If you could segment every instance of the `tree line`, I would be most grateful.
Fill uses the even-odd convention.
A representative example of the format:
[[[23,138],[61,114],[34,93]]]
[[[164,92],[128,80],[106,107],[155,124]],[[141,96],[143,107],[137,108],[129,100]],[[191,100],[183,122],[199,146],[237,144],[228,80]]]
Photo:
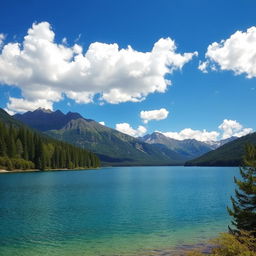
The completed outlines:
[[[71,169],[78,168],[95,168],[100,166],[99,158],[93,153],[81,148],[76,147],[67,143],[55,140],[43,135],[24,126],[19,127],[12,125],[8,125],[0,121],[0,168],[11,170],[14,169],[41,169],[39,170],[65,168]]]

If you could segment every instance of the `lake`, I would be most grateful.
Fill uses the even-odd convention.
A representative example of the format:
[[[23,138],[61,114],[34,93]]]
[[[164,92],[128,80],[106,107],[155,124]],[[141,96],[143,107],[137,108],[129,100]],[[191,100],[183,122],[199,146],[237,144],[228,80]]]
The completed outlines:
[[[234,191],[233,176],[238,176],[239,169],[234,167],[117,167],[86,171],[70,171],[0,174],[0,255],[7,256],[57,256],[142,255],[146,255],[163,250],[167,250],[184,245],[202,243],[215,236],[220,232],[227,231],[227,225],[231,222],[225,207],[230,204],[230,197]]]

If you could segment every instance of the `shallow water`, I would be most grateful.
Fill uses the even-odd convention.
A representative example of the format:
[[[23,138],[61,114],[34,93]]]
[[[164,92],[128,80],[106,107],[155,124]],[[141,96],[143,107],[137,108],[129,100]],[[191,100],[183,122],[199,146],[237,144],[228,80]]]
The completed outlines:
[[[230,197],[234,189],[233,176],[238,174],[238,168],[224,167],[116,167],[89,171],[70,171],[4,174],[0,175],[0,255],[9,256],[39,256],[43,255],[54,256],[60,255],[64,256],[125,255],[147,255],[154,251],[168,250],[174,247],[186,244],[194,244],[204,242],[213,237],[220,232],[226,231],[230,220],[225,207],[230,204]]]

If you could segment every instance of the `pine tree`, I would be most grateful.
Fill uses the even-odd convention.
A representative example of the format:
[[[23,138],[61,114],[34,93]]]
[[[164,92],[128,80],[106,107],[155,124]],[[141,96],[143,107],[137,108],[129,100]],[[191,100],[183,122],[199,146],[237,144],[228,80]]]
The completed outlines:
[[[7,148],[5,142],[3,138],[0,138],[0,158],[2,156],[6,156],[7,150]]]
[[[239,234],[243,230],[251,232],[256,238],[256,147],[252,145],[247,145],[246,150],[246,154],[244,158],[244,166],[240,168],[241,180],[234,177],[235,184],[237,185],[238,189],[235,190],[235,194],[236,200],[232,196],[231,198],[233,209],[228,208],[228,212],[233,218],[232,223],[235,228],[229,228],[232,234]]]
[[[15,169],[24,169],[35,168],[43,170],[50,168],[80,168],[88,166],[91,167],[98,167],[100,163],[98,157],[91,153],[85,150],[66,143],[54,140],[33,131],[25,127],[19,127],[7,125],[0,121],[0,164],[1,168],[6,168],[10,170]],[[93,165],[90,164],[92,161]]]
[[[19,159],[22,155],[23,153],[23,147],[22,143],[20,139],[17,139],[16,144],[16,155]]]

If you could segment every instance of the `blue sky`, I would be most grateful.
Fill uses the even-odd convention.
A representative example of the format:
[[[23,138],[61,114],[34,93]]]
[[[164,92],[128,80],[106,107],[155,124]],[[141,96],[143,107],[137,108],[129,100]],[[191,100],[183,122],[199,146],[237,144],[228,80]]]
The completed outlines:
[[[40,32],[49,31],[54,33],[54,45],[63,45],[72,50],[74,55],[68,62],[72,61],[79,50],[73,50],[74,43],[82,47],[82,54],[86,53],[91,44],[97,42],[109,45],[116,43],[120,49],[127,49],[129,44],[136,52],[151,52],[155,43],[162,39],[170,38],[176,45],[176,54],[189,53],[194,56],[187,57],[181,68],[176,64],[172,64],[173,72],[159,72],[158,77],[171,80],[172,86],[165,86],[164,92],[159,92],[158,87],[150,88],[155,81],[151,80],[144,84],[140,80],[130,79],[127,64],[131,59],[130,55],[118,64],[114,75],[102,74],[102,67],[107,67],[104,72],[109,71],[108,62],[94,64],[93,74],[83,82],[73,71],[72,78],[67,75],[59,81],[47,83],[47,76],[51,77],[54,64],[40,73],[36,68],[38,61],[32,62],[41,54],[35,49],[36,58],[31,57],[29,64],[23,59],[22,65],[14,60],[6,57],[0,61],[0,107],[7,108],[11,111],[28,110],[34,107],[51,105],[54,110],[59,109],[65,112],[72,111],[81,113],[84,117],[106,122],[107,126],[115,128],[117,124],[130,124],[118,127],[123,131],[135,135],[140,135],[144,132],[149,133],[158,130],[176,138],[202,136],[202,141],[206,137],[210,139],[220,139],[236,134],[243,134],[245,128],[256,129],[255,121],[256,71],[251,66],[256,63],[256,31],[247,32],[256,25],[256,2],[252,0],[224,1],[191,0],[163,1],[98,1],[35,1],[31,0],[21,1],[10,0],[1,2],[0,31],[3,38],[1,56],[5,45],[19,43],[22,52],[24,38],[33,24],[50,24],[41,27],[33,36],[41,37]],[[140,116],[141,111],[159,110],[165,108],[169,113],[164,120],[157,120],[157,113],[149,113],[152,119],[145,123]],[[198,69],[199,61],[204,62],[208,46],[215,42],[219,43],[218,48],[209,52],[207,74]],[[238,31],[244,32],[233,39],[231,45],[222,46],[219,41],[228,39]],[[84,93],[89,91],[88,86],[94,93],[93,101],[85,104]],[[75,95],[66,93],[70,85],[69,80],[72,85],[77,82]],[[141,100],[141,97],[133,95],[144,92],[144,100],[132,103],[129,96]],[[32,78],[18,74],[23,66],[24,72],[30,74],[30,68],[34,72]],[[104,52],[103,45],[97,45],[92,54],[96,55],[100,49]],[[152,57],[154,70],[158,70],[156,63],[160,60]],[[105,100],[99,100],[102,95],[98,93],[102,89],[105,93]],[[138,64],[138,72],[143,64],[146,68],[148,60]],[[119,89],[119,94],[114,97],[111,89]],[[169,132],[179,132],[186,128],[192,128],[178,135]],[[219,132],[218,137],[215,133],[203,134],[204,128],[208,132]],[[251,47],[252,59],[246,49]],[[58,70],[65,67],[56,62]],[[244,60],[241,65],[237,65],[237,60]],[[14,66],[5,69],[6,63]],[[15,100],[20,98],[29,103]],[[141,125],[144,129],[135,130]],[[217,127],[223,123],[221,130]],[[59,76],[51,78],[59,80]],[[194,130],[202,131],[194,134]],[[242,46],[234,49],[237,44]],[[251,32],[252,39],[248,39]],[[99,75],[103,77],[99,82]],[[14,98],[11,105],[10,98]],[[162,45],[168,41],[162,41]],[[48,91],[53,89],[54,93]],[[98,79],[94,84],[94,79]]]

